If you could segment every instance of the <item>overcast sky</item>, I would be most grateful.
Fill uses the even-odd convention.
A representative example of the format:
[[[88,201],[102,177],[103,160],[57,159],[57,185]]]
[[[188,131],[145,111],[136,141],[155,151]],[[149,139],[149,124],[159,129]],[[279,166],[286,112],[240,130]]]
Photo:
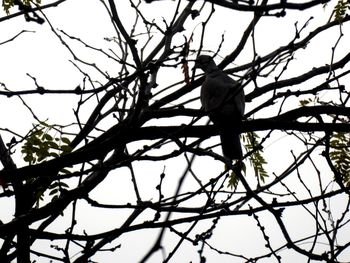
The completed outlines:
[[[37,82],[46,89],[73,89],[78,85],[82,85],[83,76],[70,61],[73,57],[52,31],[48,22],[42,25],[25,22],[23,16],[0,23],[0,42],[5,41],[23,30],[28,30],[11,42],[0,46],[0,81],[10,90],[24,90],[35,89],[35,82],[27,74],[36,78]],[[70,0],[56,8],[44,11],[53,27],[83,40],[94,47],[113,49],[115,44],[104,39],[114,37],[114,30],[106,12],[99,0]],[[259,54],[263,55],[292,40],[295,33],[295,22],[298,21],[299,29],[312,15],[314,18],[302,34],[307,35],[310,30],[328,21],[332,9],[331,5],[325,8],[317,7],[304,12],[295,11],[287,13],[286,17],[279,19],[272,17],[263,18],[255,30],[256,48]],[[250,254],[257,255],[264,250],[264,240],[252,217],[242,216],[222,219],[210,242],[219,248],[239,254]],[[219,55],[224,56],[237,45],[242,33],[252,18],[252,14],[235,12],[217,7],[213,20],[208,26],[204,49],[216,50],[221,40],[221,35],[225,33],[225,41]],[[73,109],[79,98],[72,95],[28,95],[22,97],[41,120],[64,125],[74,121]],[[304,51],[299,52],[295,61],[291,64],[286,77],[292,76],[311,69],[331,62],[332,52],[331,47],[335,45],[339,34],[339,27],[326,34],[322,35]],[[184,167],[179,167],[179,158],[167,162],[166,166],[147,162],[135,165],[135,171],[140,177],[143,188],[141,193],[145,200],[155,198],[156,192],[154,188],[158,184],[159,176],[165,168],[167,176],[165,188],[172,192]],[[116,259],[122,262],[135,262],[143,256],[152,243],[158,231],[143,231],[127,234],[113,244],[121,243],[123,247],[114,253],[106,252],[93,258],[98,262],[111,262]],[[9,98],[0,95],[0,118],[1,128],[7,128],[24,136],[35,121],[30,112],[17,97]],[[129,193],[133,191],[128,170],[124,167],[111,176],[93,191],[91,196],[102,202],[122,204],[134,199]],[[123,215],[119,211],[113,212],[101,210],[92,212],[86,203],[82,201],[78,204],[80,209],[78,232],[88,229],[88,233],[98,233],[121,223],[130,214],[126,211]],[[275,138],[266,147],[265,151],[270,171],[279,174],[292,159],[290,152],[279,150],[290,146],[291,142],[281,132],[274,132]],[[286,224],[291,230],[293,238],[303,237],[309,230],[311,235],[314,230],[312,223],[301,211],[290,209],[284,216]],[[112,75],[117,73],[118,69],[114,62],[70,40],[75,52],[89,62],[93,62]],[[144,5],[145,16],[155,18],[158,23],[162,24],[162,18],[171,13],[175,5],[172,1],[157,1],[150,5]],[[203,156],[194,163],[193,169],[205,180],[218,174],[217,170],[222,170],[223,165]],[[191,244],[185,244],[172,262],[197,262],[198,258],[195,250]],[[279,231],[271,216],[262,214],[261,219],[267,226],[273,245],[283,244]],[[159,74],[158,85],[163,87],[181,78],[181,68]],[[201,17],[194,21],[185,25],[186,29],[192,29],[178,35],[179,44],[184,39],[181,34],[188,36],[193,32],[198,40],[200,33],[200,23],[205,18]],[[14,210],[12,201],[0,199],[0,206],[3,214],[0,219],[5,222],[11,219]],[[336,60],[348,51],[349,29],[343,28],[344,36],[341,40],[335,54]],[[118,5],[125,4],[121,18],[130,29],[134,15],[126,1],[118,1]],[[252,45],[250,40],[249,48],[240,55],[235,63],[238,65],[252,60]],[[283,262],[301,262],[306,258],[286,250]],[[210,252],[207,258],[208,262],[217,262],[218,256],[221,263],[232,262],[232,258]],[[49,229],[64,230],[69,224],[69,212]],[[335,212],[344,208],[344,200],[337,200],[331,205]],[[103,82],[104,78],[92,69],[89,74]],[[176,240],[170,233],[166,238],[170,248]],[[13,135],[2,130],[1,134],[5,140],[9,141]],[[195,182],[193,178],[189,178],[185,188],[190,189]],[[15,155],[19,165],[23,165],[20,160],[22,155],[17,151]],[[149,262],[160,262],[160,253]],[[272,116],[276,113],[263,111],[264,117]],[[85,107],[86,118],[93,108]],[[207,222],[198,224],[198,229],[205,228]],[[247,104],[247,112],[257,105]],[[48,245],[37,242],[37,248]],[[294,107],[298,99],[288,103]],[[248,173],[247,180],[253,182],[253,178]],[[316,179],[311,175],[309,185]],[[192,107],[201,107],[197,101]],[[294,184],[295,177],[287,181]],[[299,191],[301,195],[308,193],[304,190]],[[193,42],[194,48],[198,48],[198,43]],[[208,5],[204,12],[211,11]],[[141,223],[145,216],[136,221]],[[134,145],[128,145],[132,151]],[[272,262],[269,259],[261,262]],[[194,94],[199,94],[199,88]]]

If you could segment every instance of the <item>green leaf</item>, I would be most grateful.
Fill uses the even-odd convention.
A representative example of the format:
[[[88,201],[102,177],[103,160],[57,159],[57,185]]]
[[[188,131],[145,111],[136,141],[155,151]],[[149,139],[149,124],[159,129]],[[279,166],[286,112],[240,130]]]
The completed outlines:
[[[61,150],[64,154],[67,153],[71,152],[72,150],[72,148],[70,146],[66,145],[62,145],[60,148]]]
[[[49,144],[50,148],[58,150],[59,149],[60,149],[59,145],[55,142],[54,141],[50,141]]]
[[[44,139],[48,141],[52,141],[53,139],[53,137],[47,133],[43,135],[43,139]]]
[[[24,161],[29,162],[27,163],[31,163],[33,160],[33,156],[29,155],[27,155],[24,157]]]
[[[55,152],[51,152],[50,151],[49,156],[57,158],[55,157],[60,157],[58,156],[60,155]]]
[[[52,190],[49,192],[50,197],[51,196],[57,194],[59,191],[59,189],[57,188]]]
[[[312,102],[312,100],[310,97],[309,99],[301,100],[299,102],[300,106],[303,107]]]
[[[228,187],[233,188],[231,189],[236,189],[238,185],[239,181],[239,177],[237,175],[234,171],[232,171],[229,176]]]
[[[69,188],[69,186],[65,183],[61,181],[60,182],[60,186],[63,188]]]
[[[69,138],[66,137],[62,137],[61,140],[62,142],[68,145],[72,142],[70,141]]]
[[[59,171],[59,172],[63,174],[70,174],[71,173],[68,169],[64,168]]]

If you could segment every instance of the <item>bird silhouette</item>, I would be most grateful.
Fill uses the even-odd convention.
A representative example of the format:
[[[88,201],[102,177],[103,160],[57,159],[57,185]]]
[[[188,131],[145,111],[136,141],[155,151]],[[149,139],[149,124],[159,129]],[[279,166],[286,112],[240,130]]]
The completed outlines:
[[[237,127],[240,123],[244,114],[245,102],[245,97],[244,92],[239,83],[228,76],[227,74],[217,67],[211,56],[205,55],[200,55],[195,62],[195,68],[198,68],[204,71],[205,75],[205,79],[202,85],[200,99],[205,112],[209,115],[210,120],[216,125],[219,130],[223,155],[230,160],[242,158],[242,149],[239,134],[237,131]]]

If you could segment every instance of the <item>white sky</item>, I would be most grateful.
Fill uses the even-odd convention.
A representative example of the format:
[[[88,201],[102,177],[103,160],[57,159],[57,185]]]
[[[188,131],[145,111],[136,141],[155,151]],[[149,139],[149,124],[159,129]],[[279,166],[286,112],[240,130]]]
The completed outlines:
[[[20,90],[35,89],[34,81],[26,73],[36,78],[39,84],[48,89],[73,89],[82,82],[83,77],[69,61],[72,57],[52,32],[47,22],[42,26],[26,22],[20,17],[12,20],[0,23],[0,42],[4,41],[24,29],[35,33],[28,32],[0,48],[0,80],[9,90]],[[76,0],[67,2],[56,8],[45,11],[54,28],[62,29],[67,33],[77,37],[94,46],[116,48],[113,43],[108,43],[104,38],[114,36],[114,32],[106,12],[100,2],[95,0]],[[273,17],[263,18],[255,30],[257,52],[264,55],[280,46],[288,43],[294,36],[294,23],[298,20],[301,27],[312,14],[314,18],[302,36],[306,36],[310,30],[326,22],[332,10],[331,6],[326,8],[317,7],[305,12],[288,12],[287,17],[280,19]],[[240,254],[258,255],[263,249],[264,241],[252,217],[240,216],[222,219],[221,223],[210,240],[217,248]],[[225,40],[220,56],[224,56],[236,46],[243,31],[250,21],[252,15],[247,13],[243,14],[217,7],[213,20],[208,26],[204,49],[216,50],[224,32]],[[48,119],[48,123],[68,124],[74,121],[73,108],[79,99],[73,95],[29,95],[23,97],[41,120]],[[158,231],[142,231],[125,235],[112,244],[122,243],[122,248],[113,253],[107,252],[93,258],[96,262],[111,262],[116,259],[122,262],[137,262],[150,247]],[[316,66],[321,66],[331,61],[331,48],[336,42],[340,30],[336,27],[332,32],[318,37],[290,66],[289,76],[297,75]],[[101,202],[122,204],[133,199],[129,171],[123,168],[110,176],[90,195]],[[7,98],[1,95],[0,102],[1,113],[0,118],[1,128],[8,128],[23,135],[30,129],[34,120],[17,97]],[[129,213],[122,214],[118,211],[114,212],[99,210],[92,211],[82,200],[77,207],[82,210],[77,231],[88,230],[88,234],[106,230],[121,223]],[[278,132],[274,132],[275,139],[270,141],[265,151],[271,172],[281,173],[287,163],[291,163],[292,157],[287,148],[294,143]],[[165,165],[148,162],[136,163],[134,168],[143,188],[141,193],[145,200],[156,198],[155,188]],[[303,237],[305,233],[313,229],[312,221],[298,211],[286,212],[284,218],[295,238]],[[203,181],[215,176],[223,169],[222,164],[205,157],[197,158],[193,168]],[[103,69],[115,74],[119,67],[111,60],[104,58],[72,42],[76,52],[89,62],[95,62]],[[165,188],[172,193],[183,168],[183,156],[167,162],[165,166],[166,175]],[[145,15],[156,19],[157,23],[162,24],[162,16],[167,18],[175,4],[171,1],[160,1],[151,5],[145,5]],[[281,241],[279,231],[271,216],[260,215],[271,237],[271,243],[277,247]],[[191,244],[186,244],[172,262],[198,262],[196,251]],[[181,69],[179,68],[159,75],[158,83],[160,88],[181,79]],[[336,60],[343,54],[348,52],[349,28],[342,28],[345,35],[340,42],[336,52]],[[126,1],[118,1],[118,5],[125,4],[121,18],[130,28],[134,18]],[[9,211],[0,218],[4,221],[10,220],[13,213],[12,202],[0,200],[1,211]],[[249,48],[240,55],[235,63],[239,65],[252,60],[252,47],[250,39]],[[214,253],[208,253],[207,262],[233,262],[232,258]],[[305,258],[286,250],[283,262],[302,262]],[[204,18],[199,18],[192,24],[185,24],[186,28],[194,28],[195,38],[199,37],[201,28],[199,24]],[[63,229],[67,227],[70,212],[66,212],[67,217],[61,218],[51,229]],[[308,185],[312,185],[312,181],[317,179],[314,170],[306,164]],[[177,241],[170,233],[167,237],[168,250]],[[336,210],[344,208],[343,200],[338,200],[331,205]],[[196,183],[188,177],[186,186],[189,190]],[[83,108],[87,118],[92,109],[92,104]],[[7,142],[13,136],[5,132],[0,133]],[[273,116],[276,111],[263,111],[264,117]],[[159,253],[149,262],[160,262],[161,254]],[[286,108],[295,107],[297,100],[291,100]],[[254,184],[253,174],[247,174],[247,180]],[[93,76],[103,81],[102,77],[95,72],[89,71]],[[48,245],[38,242],[36,247],[41,248]],[[291,184],[297,183],[295,177],[288,180]],[[247,112],[256,105],[247,104]],[[198,228],[206,229],[204,223],[200,223]],[[18,161],[21,157],[18,150],[16,156]],[[187,38],[193,30],[188,30],[186,34]],[[184,38],[179,34],[179,44]],[[192,93],[198,95],[199,89]],[[273,262],[269,259],[261,262]],[[210,12],[208,7],[205,12]]]

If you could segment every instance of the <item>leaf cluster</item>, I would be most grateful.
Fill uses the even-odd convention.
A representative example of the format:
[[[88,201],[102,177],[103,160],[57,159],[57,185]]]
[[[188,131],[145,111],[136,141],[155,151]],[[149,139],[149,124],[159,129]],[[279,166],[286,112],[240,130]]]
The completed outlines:
[[[47,190],[49,191],[48,194],[51,198],[51,201],[58,199],[63,191],[67,191],[69,188],[68,184],[60,180],[56,180],[58,181],[54,181],[51,185],[48,186]],[[36,208],[39,208],[40,204],[40,202],[44,200],[44,191],[45,193],[46,189],[39,189],[39,190],[35,192],[35,200],[36,200],[35,204]]]
[[[346,15],[348,10],[350,10],[350,2],[347,0],[346,1],[342,0],[338,0],[338,2],[336,6],[334,8],[334,16],[335,20],[340,22]]]
[[[260,142],[260,138],[257,133],[253,132],[248,132],[250,133],[247,133],[243,140],[243,141],[247,142],[245,144],[246,149],[251,152],[250,157],[249,155],[249,160],[254,170],[256,178],[263,183],[265,182],[265,178],[269,177],[268,176],[267,172],[264,166],[268,163],[267,162],[264,157],[263,154],[263,149]]]
[[[248,152],[250,152],[249,159],[250,163],[254,170],[255,175],[259,182],[265,183],[265,179],[269,176],[264,166],[268,164],[263,155],[263,149],[260,143],[260,138],[256,132],[250,132],[242,136],[243,142],[245,143],[245,147]],[[228,186],[232,188],[236,188],[239,182],[239,179],[234,170],[229,177]],[[242,170],[245,174],[246,170],[246,166],[242,162]]]
[[[345,132],[334,132],[330,140],[330,153],[329,153],[331,161],[332,161],[334,166],[338,173],[342,174],[342,179],[346,186],[350,186],[350,134]],[[299,101],[300,106],[304,107],[311,103],[322,105],[328,105],[328,103],[321,101],[316,95],[316,97],[303,100]],[[346,120],[342,120],[342,122],[346,122]]]
[[[50,190],[48,195],[52,197],[51,201],[58,199],[62,191],[63,191],[69,188],[69,186],[65,183],[62,181],[58,180],[58,181],[53,182],[49,187],[48,189]]]
[[[244,163],[242,161],[241,166],[242,167],[236,167],[241,170],[237,170],[237,169],[230,172],[228,179],[228,187],[233,188],[231,189],[236,189],[240,180],[238,175],[236,174],[243,172],[244,176],[246,173],[246,167]]]
[[[45,122],[40,122],[39,124],[33,125],[33,128],[26,138],[25,142],[22,147],[21,152],[22,152],[24,161],[31,165],[42,162],[43,161],[50,157],[57,157],[65,154],[71,152],[70,142],[69,138],[65,137],[63,132],[58,129],[54,125],[50,125]],[[59,198],[61,192],[69,188],[69,186],[65,183],[60,180],[57,180],[47,187],[48,193],[52,200]],[[44,199],[44,193],[46,190],[46,188],[40,189],[35,193],[36,207],[39,207],[39,203]],[[66,174],[70,173],[69,169],[60,169],[60,174]],[[35,182],[35,179],[27,182],[29,184]]]
[[[338,132],[334,133],[330,141],[330,146],[331,148],[330,153],[330,157],[334,165],[334,166],[337,170],[342,176],[343,182],[347,185],[345,186],[350,186],[350,135],[349,133],[341,132]]]
[[[16,2],[19,1],[26,6],[30,6],[30,4],[31,0],[3,0],[2,3],[3,8],[6,13],[9,14],[9,10],[17,4]],[[41,0],[34,0],[36,4],[41,4]]]
[[[21,151],[24,156],[23,159],[30,165],[41,162],[49,157],[57,157],[64,154],[71,152],[70,140],[62,135],[62,133],[58,133],[59,136],[57,136],[57,130],[53,126],[49,125],[44,122],[42,122],[37,125],[34,125],[34,127],[27,137],[23,146],[22,147]],[[49,134],[55,132],[56,135],[51,135]]]

